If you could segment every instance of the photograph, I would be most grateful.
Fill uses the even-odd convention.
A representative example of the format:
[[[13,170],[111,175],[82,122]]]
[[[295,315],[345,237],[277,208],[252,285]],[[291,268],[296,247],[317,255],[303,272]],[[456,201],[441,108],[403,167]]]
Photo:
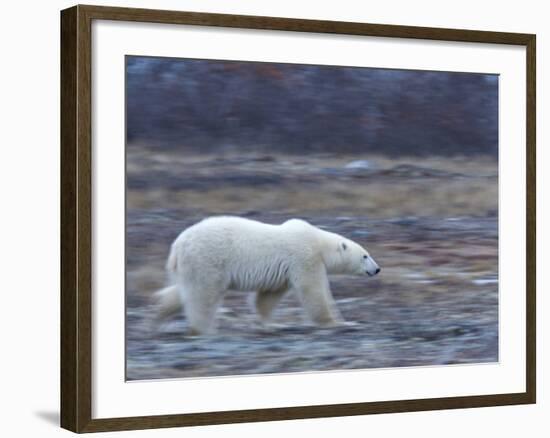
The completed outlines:
[[[125,60],[125,164],[126,168],[125,267],[125,350],[126,381],[255,375],[432,366],[458,366],[499,362],[499,74],[391,69],[342,65],[320,65],[126,55]]]

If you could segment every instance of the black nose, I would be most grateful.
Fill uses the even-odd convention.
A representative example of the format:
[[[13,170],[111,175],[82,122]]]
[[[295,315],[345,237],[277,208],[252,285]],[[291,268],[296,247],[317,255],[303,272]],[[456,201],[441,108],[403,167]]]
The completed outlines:
[[[377,274],[382,270],[379,268],[377,268],[375,272],[375,274]]]

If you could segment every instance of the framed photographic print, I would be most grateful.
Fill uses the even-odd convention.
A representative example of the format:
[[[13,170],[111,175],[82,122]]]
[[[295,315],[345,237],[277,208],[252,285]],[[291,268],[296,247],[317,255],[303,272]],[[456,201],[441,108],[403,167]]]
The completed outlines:
[[[535,403],[535,35],[526,34],[89,6],[76,6],[61,12],[61,426],[75,433]]]

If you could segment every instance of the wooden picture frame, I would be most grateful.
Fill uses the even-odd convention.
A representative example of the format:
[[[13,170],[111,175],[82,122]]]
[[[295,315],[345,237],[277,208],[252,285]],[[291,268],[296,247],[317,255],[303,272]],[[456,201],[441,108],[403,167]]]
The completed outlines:
[[[310,20],[283,18],[88,6],[80,5],[61,11],[61,427],[76,432],[89,432],[264,421],[447,409],[536,403],[536,366],[535,219],[536,215],[535,194],[536,185],[535,154],[535,82],[536,35],[527,34]],[[526,217],[527,223],[526,246],[526,392],[500,394],[307,406],[113,418],[92,418],[92,168],[92,95],[91,84],[92,58],[92,24],[93,20],[107,20],[301,32],[496,44],[526,47],[526,139]]]

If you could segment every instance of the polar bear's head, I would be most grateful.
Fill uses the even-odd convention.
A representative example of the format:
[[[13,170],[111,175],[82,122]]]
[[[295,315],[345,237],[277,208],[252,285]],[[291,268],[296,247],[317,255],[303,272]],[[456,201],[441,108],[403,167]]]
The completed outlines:
[[[365,249],[358,244],[348,239],[342,239],[338,249],[342,261],[343,273],[354,274],[366,274],[370,276],[374,276],[380,272],[380,267]]]
[[[341,236],[336,235],[336,248],[332,247],[332,253],[326,268],[330,274],[341,274],[364,275],[374,276],[380,272],[380,267],[370,255],[366,249],[354,242]]]

